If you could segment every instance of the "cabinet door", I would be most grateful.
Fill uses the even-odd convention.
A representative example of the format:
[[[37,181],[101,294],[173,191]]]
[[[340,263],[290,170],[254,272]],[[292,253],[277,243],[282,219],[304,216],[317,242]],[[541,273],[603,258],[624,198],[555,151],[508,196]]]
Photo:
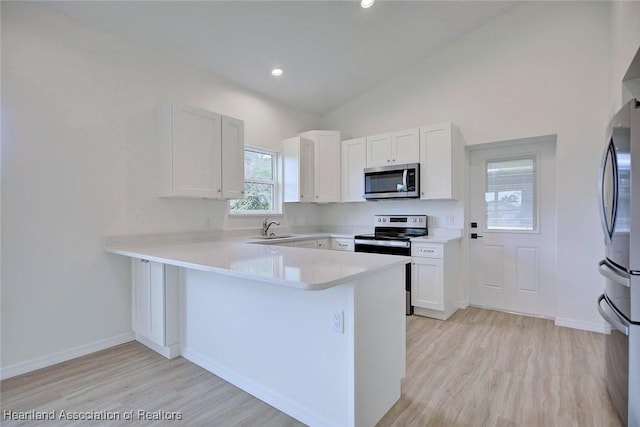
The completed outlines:
[[[349,251],[353,252],[354,250],[354,239],[332,238],[331,241],[331,250]]]
[[[323,239],[318,239],[316,242],[316,248],[321,249],[330,249],[330,240],[327,238]]]
[[[418,163],[420,157],[419,128],[412,129],[392,133],[392,158],[391,163],[401,164],[414,163]]]
[[[421,128],[420,145],[421,178],[420,187],[421,199],[448,199],[457,198],[457,190],[454,186],[455,174],[461,172],[455,167],[457,159],[454,155],[455,149],[462,149],[454,144],[452,137],[452,127],[451,123],[425,127]]]
[[[149,311],[150,277],[150,263],[146,260],[132,258],[131,269],[132,267],[132,329],[136,334],[146,335],[148,327]]]
[[[341,177],[340,164],[340,152],[341,134],[337,131],[312,131],[311,134],[313,136],[315,169],[314,172],[315,201],[321,203],[336,202],[340,201],[340,181]]]
[[[174,104],[172,118],[173,122],[172,147],[173,165],[173,195],[191,197],[222,198],[221,178],[221,115],[194,107],[183,106]]]
[[[346,202],[351,202],[366,201],[363,197],[364,189],[364,173],[363,171],[366,166],[366,138],[360,138],[356,139],[348,140],[342,142],[341,168],[341,180],[342,182],[341,201]]]
[[[298,171],[300,191],[300,202],[312,202],[315,200],[314,187],[314,176],[315,172],[314,161],[314,151],[313,142],[305,139],[301,139],[300,146],[300,170]]]
[[[316,249],[318,244],[318,241],[314,239],[315,240],[308,240],[296,242],[294,244],[295,247]]]
[[[444,260],[440,259],[417,259],[412,265],[412,291],[411,295],[412,305],[426,309],[439,310],[444,310]]]
[[[222,143],[222,162],[221,166],[222,172],[222,197],[226,199],[239,199],[244,197],[244,122],[240,120],[225,116],[222,116],[221,121]]]
[[[283,176],[284,202],[314,202],[314,150],[312,141],[299,137],[295,137],[284,140],[282,144],[283,166],[284,171]]]
[[[378,135],[370,136],[366,137],[367,149],[366,147],[367,155],[367,167],[386,166],[391,163],[392,153],[391,134],[380,134]]]

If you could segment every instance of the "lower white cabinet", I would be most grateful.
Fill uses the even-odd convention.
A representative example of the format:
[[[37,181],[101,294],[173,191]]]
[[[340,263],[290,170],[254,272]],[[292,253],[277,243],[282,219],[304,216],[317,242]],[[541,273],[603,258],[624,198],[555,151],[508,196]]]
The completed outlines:
[[[414,314],[445,320],[457,310],[457,301],[459,297],[460,288],[458,282],[456,265],[458,252],[458,241],[438,244],[434,243],[412,243],[412,285],[411,302],[414,307]]]
[[[292,242],[286,246],[299,247],[317,249],[329,249],[330,245],[328,237],[324,239],[317,239],[307,240]]]
[[[147,346],[168,358],[173,358],[179,355],[179,268],[147,260],[132,258],[132,327],[136,340]]]
[[[349,251],[353,252],[354,250],[354,239],[344,238],[332,238],[331,241],[331,249],[334,250],[345,251]]]

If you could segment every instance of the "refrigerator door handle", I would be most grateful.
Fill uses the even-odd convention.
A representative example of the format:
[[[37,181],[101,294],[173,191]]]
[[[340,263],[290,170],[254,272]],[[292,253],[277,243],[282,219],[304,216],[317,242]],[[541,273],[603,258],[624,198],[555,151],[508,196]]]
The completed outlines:
[[[610,325],[620,332],[627,336],[628,336],[629,332],[629,324],[625,320],[620,318],[620,317],[605,299],[604,293],[598,299],[598,303],[597,307],[600,314]],[[606,307],[602,307],[602,301],[605,300]]]
[[[600,274],[606,278],[616,283],[626,287],[630,287],[630,281],[629,274],[625,272],[620,272],[619,270],[615,269],[608,264],[605,260],[600,260],[598,269]]]

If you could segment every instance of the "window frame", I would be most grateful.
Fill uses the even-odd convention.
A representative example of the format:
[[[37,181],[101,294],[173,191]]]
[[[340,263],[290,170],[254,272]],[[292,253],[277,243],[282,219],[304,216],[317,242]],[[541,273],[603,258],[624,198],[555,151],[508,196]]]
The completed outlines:
[[[529,234],[540,234],[540,176],[539,171],[540,155],[539,150],[527,154],[523,154],[515,156],[485,158],[484,163],[484,172],[483,176],[484,180],[483,187],[486,196],[488,183],[487,168],[489,163],[509,161],[526,160],[533,160],[534,174],[534,178],[535,192],[534,190],[535,199],[533,205],[533,217],[534,225],[532,230],[508,229],[492,229],[488,228],[488,217],[486,207],[486,203],[483,212],[482,233],[506,233]]]
[[[256,179],[244,177],[243,184],[250,183],[264,184],[273,185],[273,210],[258,210],[252,211],[244,210],[240,211],[231,209],[231,199],[227,204],[227,211],[230,216],[237,217],[247,216],[247,217],[268,215],[273,216],[277,216],[282,215],[282,199],[280,165],[280,153],[274,150],[262,147],[250,145],[245,145],[243,151],[243,156],[246,156],[247,151],[270,155],[271,157],[273,180]]]

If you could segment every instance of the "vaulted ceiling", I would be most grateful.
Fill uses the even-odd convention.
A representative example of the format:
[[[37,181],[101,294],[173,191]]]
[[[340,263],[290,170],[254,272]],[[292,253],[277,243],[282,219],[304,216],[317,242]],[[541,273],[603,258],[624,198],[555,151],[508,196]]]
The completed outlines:
[[[323,115],[385,80],[510,9],[516,2],[508,1],[378,1],[370,8],[364,9],[355,1],[107,1],[45,2],[41,3],[70,17],[181,61],[204,69],[231,81],[311,113]],[[283,67],[284,75],[278,78],[271,76],[273,66]]]

